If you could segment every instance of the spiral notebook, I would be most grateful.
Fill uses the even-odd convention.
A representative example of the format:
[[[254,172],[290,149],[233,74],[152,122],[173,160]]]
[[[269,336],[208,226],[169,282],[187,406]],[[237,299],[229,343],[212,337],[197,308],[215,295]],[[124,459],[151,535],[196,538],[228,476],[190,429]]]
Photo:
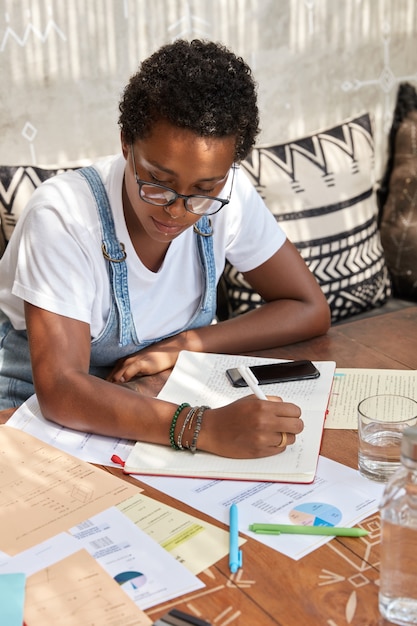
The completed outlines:
[[[314,363],[321,373],[316,379],[266,385],[261,388],[269,395],[277,395],[300,406],[305,429],[297,438],[296,443],[287,447],[285,451],[273,456],[257,459],[230,459],[199,451],[194,455],[187,451],[176,451],[167,446],[137,442],[127,458],[124,468],[125,473],[133,474],[258,481],[306,483],[312,482],[315,476],[324,424],[335,368],[335,361],[318,361]],[[159,394],[158,398],[180,404],[185,401],[192,405],[206,405],[217,408],[252,393],[248,388],[233,388],[225,375],[226,369],[243,365],[254,365],[278,362],[272,359],[182,351],[168,380]]]

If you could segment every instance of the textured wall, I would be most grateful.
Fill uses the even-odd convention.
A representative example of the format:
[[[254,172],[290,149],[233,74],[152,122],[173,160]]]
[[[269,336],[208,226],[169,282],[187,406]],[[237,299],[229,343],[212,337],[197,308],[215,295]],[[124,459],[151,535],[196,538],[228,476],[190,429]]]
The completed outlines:
[[[341,121],[345,117],[369,111],[375,119],[378,170],[385,163],[386,141],[398,84],[404,81],[417,83],[417,0],[0,0],[0,108],[0,164],[64,164],[114,152],[119,149],[119,134],[117,125],[118,101],[122,88],[141,60],[161,45],[178,37],[190,38],[199,37],[223,42],[245,58],[253,68],[259,87],[262,128],[260,143],[279,143]]]

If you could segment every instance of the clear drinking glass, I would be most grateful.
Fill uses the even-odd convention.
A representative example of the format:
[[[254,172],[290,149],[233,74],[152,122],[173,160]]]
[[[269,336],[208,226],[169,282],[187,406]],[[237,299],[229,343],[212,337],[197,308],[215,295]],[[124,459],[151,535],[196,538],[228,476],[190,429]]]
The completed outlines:
[[[360,402],[358,406],[358,430],[359,442],[358,463],[359,471],[363,476],[377,481],[384,482],[391,476],[400,465],[400,450],[402,435],[405,428],[417,425],[417,402],[405,396],[389,394],[381,394],[368,397]]]

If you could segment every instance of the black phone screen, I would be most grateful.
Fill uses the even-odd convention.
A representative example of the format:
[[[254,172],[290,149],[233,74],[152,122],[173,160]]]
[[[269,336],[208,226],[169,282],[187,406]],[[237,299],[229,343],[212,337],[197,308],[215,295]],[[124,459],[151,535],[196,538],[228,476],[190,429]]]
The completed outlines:
[[[306,379],[317,378],[320,374],[318,370],[310,360],[300,360],[294,361],[264,365],[250,366],[250,369],[260,384],[268,384]],[[237,368],[233,368],[226,371],[228,377],[233,386],[240,387],[248,386],[241,376]]]

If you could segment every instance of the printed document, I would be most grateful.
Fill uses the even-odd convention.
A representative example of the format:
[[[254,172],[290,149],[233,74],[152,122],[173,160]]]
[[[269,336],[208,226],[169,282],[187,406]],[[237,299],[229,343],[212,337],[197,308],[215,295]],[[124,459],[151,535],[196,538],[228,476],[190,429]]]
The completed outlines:
[[[0,550],[8,554],[12,555],[29,548],[111,506],[116,505],[138,492],[137,487],[51,446],[22,431],[2,425],[0,429],[0,500]]]
[[[333,386],[329,404],[328,413],[325,424],[325,428],[336,429],[357,429],[358,425],[357,407],[361,400],[372,395],[383,394],[396,394],[414,398],[416,394],[417,384],[417,370],[364,369],[354,368],[341,369],[337,368],[335,373]]]
[[[348,527],[354,526],[377,511],[384,485],[364,478],[357,471],[324,457],[320,456],[315,481],[310,485],[201,479],[141,476],[141,481],[184,502],[228,525],[230,504],[237,503],[239,511],[239,531],[244,534],[296,560],[308,554],[333,538],[332,537],[301,535],[262,535],[247,530],[251,523],[296,524],[307,523],[313,525],[318,517],[327,524]]]

